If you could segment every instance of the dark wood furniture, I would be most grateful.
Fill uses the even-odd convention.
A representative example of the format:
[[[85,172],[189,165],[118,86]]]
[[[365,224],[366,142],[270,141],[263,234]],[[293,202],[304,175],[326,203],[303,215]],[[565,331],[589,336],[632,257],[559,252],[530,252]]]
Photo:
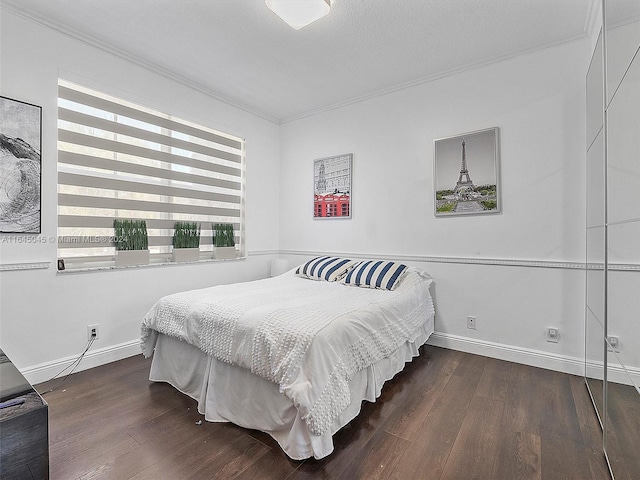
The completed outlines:
[[[49,478],[48,412],[48,405],[26,380],[4,353],[0,349],[0,478],[16,480],[43,480]]]

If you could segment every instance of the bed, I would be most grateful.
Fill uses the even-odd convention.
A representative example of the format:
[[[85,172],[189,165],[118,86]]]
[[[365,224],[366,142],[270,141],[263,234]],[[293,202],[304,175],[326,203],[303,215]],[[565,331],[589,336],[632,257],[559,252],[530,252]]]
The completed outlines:
[[[269,433],[291,459],[322,458],[333,452],[332,436],[358,414],[363,400],[374,402],[381,392],[382,386],[416,356],[433,331],[435,311],[429,289],[433,279],[423,271],[393,262],[372,261],[366,262],[330,257],[319,257],[277,277],[183,292],[163,297],[151,309],[142,321],[141,342],[143,355],[153,357],[149,379],[156,382],[166,382],[198,402],[198,409],[208,422],[228,422]]]

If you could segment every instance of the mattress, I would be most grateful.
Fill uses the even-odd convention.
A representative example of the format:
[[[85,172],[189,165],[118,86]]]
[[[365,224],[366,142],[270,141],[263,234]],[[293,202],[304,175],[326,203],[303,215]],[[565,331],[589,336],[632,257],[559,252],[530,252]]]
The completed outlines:
[[[147,356],[155,350],[150,378],[155,381],[165,381],[198,401],[199,409],[208,421],[228,421],[269,433],[291,458],[325,457],[333,450],[331,436],[358,413],[362,400],[376,401],[384,382],[401,370],[406,362],[418,354],[418,349],[433,331],[434,308],[429,289],[431,278],[422,271],[410,268],[392,292],[342,285],[337,282],[315,281],[298,277],[291,271],[276,278],[179,293],[162,298],[144,318],[142,328],[142,349]],[[267,409],[262,400],[266,395],[271,399]],[[253,405],[254,398],[260,398],[260,404]]]
[[[418,333],[415,339],[407,342],[390,356],[357,373],[350,382],[351,402],[338,418],[334,420],[330,428],[318,437],[310,433],[298,410],[289,399],[279,392],[278,386],[253,374],[247,369],[219,361],[195,347],[174,337],[159,334],[152,362],[149,379],[156,382],[165,382],[197,401],[199,411],[208,422],[230,422],[243,427],[262,431],[270,435],[291,459],[300,460],[313,457],[319,460],[334,452],[333,435],[360,413],[362,401],[374,402],[380,396],[384,383],[405,368],[405,364],[420,354],[419,349],[427,340],[433,331],[435,317],[431,316]]]

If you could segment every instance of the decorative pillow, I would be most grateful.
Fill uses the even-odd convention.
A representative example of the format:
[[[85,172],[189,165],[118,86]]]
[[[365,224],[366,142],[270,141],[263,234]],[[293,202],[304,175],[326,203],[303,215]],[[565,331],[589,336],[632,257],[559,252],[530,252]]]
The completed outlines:
[[[343,258],[326,256],[317,257],[298,267],[295,272],[296,275],[316,280],[337,281],[344,277],[345,274],[359,262]]]
[[[362,262],[349,271],[342,281],[345,285],[352,285],[380,289],[393,290],[397,285],[399,281],[408,268],[405,264],[389,261],[376,261],[370,260]]]

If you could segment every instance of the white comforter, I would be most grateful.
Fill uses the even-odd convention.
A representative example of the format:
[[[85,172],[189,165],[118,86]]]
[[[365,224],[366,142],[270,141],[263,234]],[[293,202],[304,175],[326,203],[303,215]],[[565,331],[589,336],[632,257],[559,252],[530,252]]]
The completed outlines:
[[[349,381],[355,373],[388,356],[408,340],[413,340],[418,330],[434,313],[429,287],[432,278],[418,270],[410,269],[393,292],[298,278],[292,271],[275,278],[190,291],[167,296],[159,300],[143,318],[141,339],[143,354],[148,357],[152,354],[157,332],[182,339],[221,361],[245,367],[261,377],[278,384],[281,392],[293,402],[313,435],[321,435],[350,403]]]

